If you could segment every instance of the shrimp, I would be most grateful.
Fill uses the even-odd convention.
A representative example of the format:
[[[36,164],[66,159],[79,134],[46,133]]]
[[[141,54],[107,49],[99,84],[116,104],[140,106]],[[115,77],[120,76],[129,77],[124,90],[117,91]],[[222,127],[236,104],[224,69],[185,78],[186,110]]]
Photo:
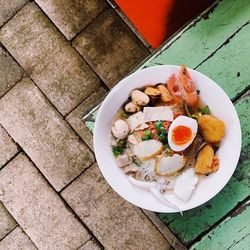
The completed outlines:
[[[167,86],[168,90],[170,93],[173,99],[173,103],[180,103],[184,101],[190,106],[193,107],[197,104],[198,100],[198,95],[194,84],[189,74],[185,65],[183,64],[181,68],[178,78],[175,74],[171,75],[168,81]]]
[[[192,107],[196,105],[198,101],[198,96],[194,83],[191,78],[189,74],[185,65],[183,64],[181,67],[181,69],[179,75],[180,83],[179,88],[182,95],[183,100],[190,106]]]
[[[171,75],[169,79],[167,84],[167,88],[170,93],[171,94],[173,103],[179,103],[183,102],[182,94],[181,94],[179,86],[180,86],[179,81],[179,80],[174,73],[173,75]]]

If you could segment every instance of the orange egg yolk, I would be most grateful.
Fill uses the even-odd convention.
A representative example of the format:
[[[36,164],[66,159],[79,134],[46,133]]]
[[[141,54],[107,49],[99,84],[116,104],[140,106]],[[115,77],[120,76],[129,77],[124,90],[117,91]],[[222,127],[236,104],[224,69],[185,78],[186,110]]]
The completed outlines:
[[[189,127],[183,126],[178,126],[174,128],[172,132],[172,139],[173,143],[175,143],[177,145],[182,145],[186,143],[191,139],[192,135],[192,131]]]

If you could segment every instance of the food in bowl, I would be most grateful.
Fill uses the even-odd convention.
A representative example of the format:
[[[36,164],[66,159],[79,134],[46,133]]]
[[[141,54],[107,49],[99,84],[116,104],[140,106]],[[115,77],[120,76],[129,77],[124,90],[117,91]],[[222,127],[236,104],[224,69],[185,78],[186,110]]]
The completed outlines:
[[[166,83],[162,83],[152,86],[148,85],[141,89],[134,89],[128,99],[117,112],[112,121],[111,136],[111,145],[117,166],[123,169],[124,173],[137,180],[146,183],[157,182],[157,188],[161,193],[172,192],[179,198],[186,202],[189,200],[201,176],[210,174],[216,172],[219,168],[219,158],[215,155],[225,134],[225,125],[223,121],[211,114],[209,107],[199,98],[199,92],[196,88],[185,65],[182,65],[179,73],[171,75]]]

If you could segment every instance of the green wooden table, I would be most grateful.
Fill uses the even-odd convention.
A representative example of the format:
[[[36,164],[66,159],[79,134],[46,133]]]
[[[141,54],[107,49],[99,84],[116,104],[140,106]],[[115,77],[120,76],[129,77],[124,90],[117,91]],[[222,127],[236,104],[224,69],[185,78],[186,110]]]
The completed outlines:
[[[176,213],[172,214],[158,214],[159,217],[177,238],[183,246],[193,249],[209,249],[213,250],[230,249],[250,249],[250,201],[249,197],[250,191],[250,75],[250,0],[221,0],[184,28],[173,37],[165,42],[164,45],[142,63],[139,68],[144,68],[155,65],[173,64],[178,65],[184,63],[189,67],[195,69],[208,76],[220,85],[225,91],[234,103],[240,119],[243,137],[242,150],[240,160],[234,175],[224,189],[214,198],[202,206],[187,212],[182,216]],[[95,117],[98,111],[98,105],[89,114],[84,117],[85,123],[90,130],[93,130]]]

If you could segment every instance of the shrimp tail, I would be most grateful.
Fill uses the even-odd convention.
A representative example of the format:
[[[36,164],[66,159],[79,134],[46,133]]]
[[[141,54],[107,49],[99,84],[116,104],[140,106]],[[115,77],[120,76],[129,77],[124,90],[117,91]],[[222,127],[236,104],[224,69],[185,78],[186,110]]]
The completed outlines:
[[[190,76],[190,75],[185,65],[183,64],[181,67],[181,69],[179,75],[180,82],[179,83],[179,88],[182,95],[183,100],[190,106],[193,107],[197,104],[198,100],[198,96],[196,88],[194,83]]]
[[[183,100],[181,92],[179,86],[179,79],[177,78],[175,74],[171,75],[167,83],[167,88],[171,95],[174,103],[179,103],[183,102]]]

